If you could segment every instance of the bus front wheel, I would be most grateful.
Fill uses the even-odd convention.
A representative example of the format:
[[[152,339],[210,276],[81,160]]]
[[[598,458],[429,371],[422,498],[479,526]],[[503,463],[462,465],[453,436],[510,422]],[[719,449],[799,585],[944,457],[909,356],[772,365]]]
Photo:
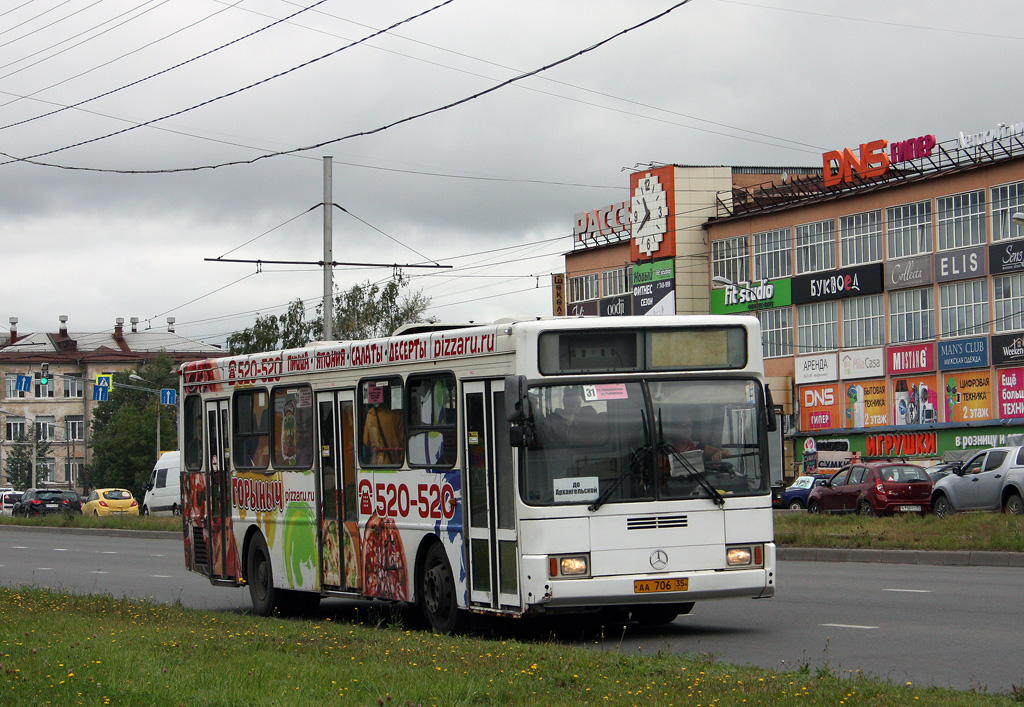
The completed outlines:
[[[275,607],[275,590],[270,555],[265,541],[261,535],[256,535],[250,545],[247,558],[247,581],[251,600],[255,613],[262,616],[270,616]]]
[[[424,615],[434,631],[443,634],[453,634],[461,626],[463,617],[458,608],[454,575],[446,553],[441,543],[434,543],[427,552],[423,567],[421,593],[421,604]]]

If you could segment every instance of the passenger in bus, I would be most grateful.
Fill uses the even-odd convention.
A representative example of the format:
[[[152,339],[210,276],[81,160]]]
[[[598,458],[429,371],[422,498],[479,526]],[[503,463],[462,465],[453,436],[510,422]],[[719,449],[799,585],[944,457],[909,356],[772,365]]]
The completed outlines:
[[[392,410],[384,407],[379,403],[374,403],[366,413],[362,437],[363,444],[368,451],[370,465],[393,465],[401,463],[403,454],[404,428],[401,410]]]

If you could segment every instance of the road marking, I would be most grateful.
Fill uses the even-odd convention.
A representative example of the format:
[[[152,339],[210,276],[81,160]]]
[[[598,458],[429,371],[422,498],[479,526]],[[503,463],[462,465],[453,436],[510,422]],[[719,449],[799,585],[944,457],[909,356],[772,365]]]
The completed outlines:
[[[913,593],[931,593],[933,590],[913,589],[884,588],[883,587],[882,591],[892,592]]]
[[[49,567],[39,567],[34,569],[37,571],[53,571],[53,568]]]
[[[93,571],[90,573],[99,574],[107,574],[107,572],[105,571],[100,571],[96,570],[98,571]]]
[[[100,554],[118,554],[117,551],[100,551]]]
[[[69,551],[68,549],[64,548],[54,548],[54,551],[60,552]]]
[[[171,578],[171,576],[165,575],[150,575],[151,578]]]
[[[880,628],[877,626],[857,625],[853,625],[830,623],[826,623],[824,624],[820,624],[820,626],[838,628],[844,628],[857,629],[868,630]]]
[[[163,557],[167,556],[166,553],[162,553],[160,554],[152,554],[149,556],[154,557]]]
[[[28,549],[27,546],[10,546],[12,550],[13,549]]]

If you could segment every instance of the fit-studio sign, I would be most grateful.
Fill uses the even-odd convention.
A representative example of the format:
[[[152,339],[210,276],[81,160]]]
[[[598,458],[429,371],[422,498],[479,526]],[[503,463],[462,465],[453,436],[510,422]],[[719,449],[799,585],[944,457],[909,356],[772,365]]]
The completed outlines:
[[[792,278],[792,299],[795,304],[801,304],[877,293],[883,291],[883,265],[879,263],[834,271],[828,274],[820,273]]]

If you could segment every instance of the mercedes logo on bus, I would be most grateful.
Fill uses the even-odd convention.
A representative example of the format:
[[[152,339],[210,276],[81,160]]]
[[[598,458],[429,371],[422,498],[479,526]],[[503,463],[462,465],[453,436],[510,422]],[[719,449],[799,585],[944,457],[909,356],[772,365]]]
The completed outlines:
[[[660,549],[659,549],[652,552],[650,556],[650,565],[656,570],[664,569],[668,563],[668,556],[666,552]]]

